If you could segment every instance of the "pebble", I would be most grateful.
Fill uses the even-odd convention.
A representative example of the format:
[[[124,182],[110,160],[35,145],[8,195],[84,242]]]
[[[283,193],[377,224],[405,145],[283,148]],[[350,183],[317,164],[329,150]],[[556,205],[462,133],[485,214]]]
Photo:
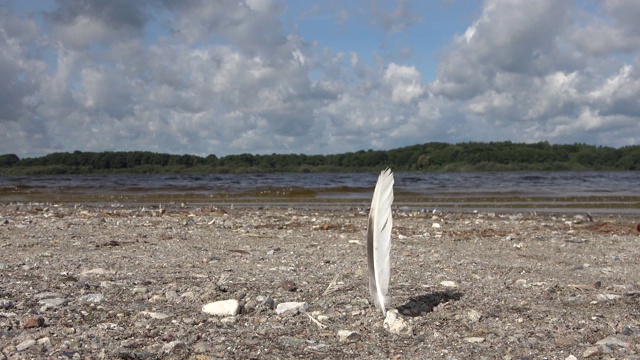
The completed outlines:
[[[282,345],[291,347],[295,347],[306,344],[306,340],[304,339],[294,337],[290,336],[282,336],[278,338],[278,340]]]
[[[176,350],[179,350],[185,348],[185,343],[179,340],[175,340],[166,344],[162,347],[162,352],[166,354],[168,354]]]
[[[198,342],[193,345],[193,349],[195,353],[203,353],[210,352],[213,350],[212,346],[205,342],[199,341],[201,342]]]
[[[629,343],[622,340],[618,338],[613,336],[609,336],[596,342],[596,345],[616,346],[620,347],[625,348],[629,347]]]
[[[233,316],[237,315],[240,311],[240,304],[238,300],[234,299],[230,299],[228,300],[224,300],[213,302],[206,304],[202,307],[202,311],[208,314],[218,316]]]
[[[170,315],[164,313],[156,312],[142,311],[141,314],[144,315],[151,317],[151,318],[161,320],[170,317]]]
[[[41,309],[41,310],[45,311],[51,308],[53,308],[61,306],[65,306],[69,303],[69,299],[59,298],[51,298],[49,299],[43,299],[38,301],[39,305],[43,305]]]
[[[94,294],[87,294],[79,298],[82,301],[93,303],[101,303],[107,300],[105,296],[101,294],[97,293],[92,293]]]
[[[481,337],[468,337],[464,338],[464,341],[471,343],[480,343],[485,341],[485,338]]]
[[[622,295],[614,294],[598,294],[597,296],[597,300],[600,302],[608,301],[610,300],[614,300],[622,298]]]
[[[235,316],[228,316],[230,317],[226,317],[220,320],[220,323],[225,324],[233,324],[237,322],[237,317]]]
[[[148,288],[146,287],[134,287],[132,290],[133,293],[144,294],[148,292]]]
[[[445,287],[456,288],[458,287],[458,284],[453,281],[441,281],[440,284],[441,285]]]
[[[27,328],[34,328],[43,327],[45,323],[45,321],[44,317],[40,316],[27,316],[25,317],[24,317],[22,322],[24,327]]]
[[[13,301],[8,299],[0,299],[0,309],[10,309],[14,307],[15,305]]]
[[[405,320],[400,317],[396,309],[392,309],[387,312],[383,325],[385,329],[391,333],[401,335],[412,335],[414,329],[409,325],[407,324]]]
[[[95,268],[93,269],[82,271],[80,275],[99,275],[112,274],[115,272],[114,271],[103,269],[105,268]]]
[[[297,286],[296,283],[290,280],[284,280],[281,284],[281,288],[286,291],[294,292],[297,290]]]
[[[346,330],[339,330],[337,334],[338,337],[340,342],[353,342],[357,341],[361,339],[361,335],[358,333],[354,331]]]
[[[39,299],[56,298],[63,298],[64,296],[64,294],[56,292],[41,292],[43,293],[38,293],[33,296],[35,299]]]
[[[257,296],[255,300],[259,306],[265,307],[271,309],[275,308],[276,305],[274,300],[269,296],[264,297],[266,296],[259,295],[261,296]]]
[[[609,347],[602,345],[598,345],[600,346],[596,346],[588,347],[582,354],[583,358],[588,358],[598,356],[604,354],[611,353],[612,351]]]
[[[478,322],[481,318],[482,316],[480,312],[476,310],[469,310],[467,313],[467,317],[470,321],[474,322]]]
[[[305,348],[305,351],[316,352],[324,352],[328,350],[330,348],[329,345],[325,344],[316,344],[318,345],[307,346],[309,347]]]
[[[16,350],[20,352],[25,350],[36,344],[36,341],[32,339],[28,339],[28,340],[23,341],[17,345],[16,346]]]
[[[286,303],[281,303],[277,305],[276,309],[276,313],[279,315],[286,313],[298,314],[299,312],[303,311],[307,311],[309,307],[308,303],[304,302],[284,302]]]
[[[51,341],[49,337],[44,337],[37,340],[37,344],[49,348],[47,347],[51,347]]]

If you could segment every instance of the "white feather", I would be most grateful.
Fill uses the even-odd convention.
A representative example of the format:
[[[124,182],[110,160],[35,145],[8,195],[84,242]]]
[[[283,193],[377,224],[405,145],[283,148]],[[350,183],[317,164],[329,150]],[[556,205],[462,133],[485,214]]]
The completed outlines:
[[[384,316],[390,301],[389,295],[390,265],[391,232],[392,226],[392,214],[391,207],[393,200],[393,187],[394,181],[393,174],[390,169],[383,170],[378,178],[373,195],[368,221],[367,240],[367,250],[369,277],[369,287],[372,300],[376,307],[382,310]]]

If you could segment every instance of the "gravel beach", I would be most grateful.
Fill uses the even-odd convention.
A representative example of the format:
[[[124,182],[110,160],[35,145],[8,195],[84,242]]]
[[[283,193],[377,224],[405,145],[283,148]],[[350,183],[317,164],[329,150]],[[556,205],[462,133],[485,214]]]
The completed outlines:
[[[394,208],[391,286],[392,310],[385,316],[369,302],[365,237],[367,209],[231,208],[176,206],[156,208],[79,205],[28,205],[0,204],[0,359],[283,359],[292,358],[345,359],[640,359],[640,219],[631,215],[558,214],[414,211]]]

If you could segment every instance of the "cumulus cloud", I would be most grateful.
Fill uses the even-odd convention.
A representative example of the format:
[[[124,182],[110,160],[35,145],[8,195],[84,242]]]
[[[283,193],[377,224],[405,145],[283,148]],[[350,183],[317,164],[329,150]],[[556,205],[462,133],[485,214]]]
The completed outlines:
[[[635,2],[612,0],[597,3],[597,12],[582,7],[578,1],[544,1],[486,0],[477,18],[443,50],[436,74],[425,74],[412,52],[401,59],[373,55],[355,45],[350,49],[334,50],[331,44],[305,38],[292,26],[283,25],[290,3],[278,0],[198,0],[124,1],[55,0],[46,8],[32,8],[26,15],[13,2],[0,2],[0,152],[32,157],[55,151],[146,150],[175,153],[209,154],[294,152],[331,153],[373,148],[390,148],[431,141],[459,142],[489,140],[583,142],[619,146],[640,142],[640,73],[638,69],[640,42],[640,6]],[[329,14],[313,6],[308,14],[294,18],[301,22],[316,14],[333,16],[341,27],[361,16],[361,23],[395,35],[420,24],[419,2],[371,0],[364,9],[333,2]]]
[[[555,142],[580,141],[618,146],[638,143],[638,138],[629,136],[616,140],[612,130],[639,131],[638,121],[628,121],[640,117],[637,99],[638,95],[637,58],[640,47],[637,41],[637,27],[627,14],[636,11],[637,6],[624,2],[612,1],[604,3],[604,10],[610,14],[608,21],[580,11],[572,1],[546,1],[526,2],[507,0],[491,0],[486,2],[481,16],[471,24],[465,33],[454,40],[438,69],[437,79],[429,87],[432,93],[449,101],[450,106],[465,106],[469,114],[459,121],[471,127],[479,123],[491,126],[497,136],[518,141],[548,140]],[[615,55],[621,51],[633,56],[627,58]],[[511,134],[506,127],[516,131]]]

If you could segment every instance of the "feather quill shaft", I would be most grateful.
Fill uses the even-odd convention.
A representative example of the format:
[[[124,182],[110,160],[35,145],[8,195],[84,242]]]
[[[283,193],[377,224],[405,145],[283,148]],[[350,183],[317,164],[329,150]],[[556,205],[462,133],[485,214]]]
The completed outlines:
[[[390,267],[390,259],[392,216],[391,206],[393,202],[393,187],[394,181],[393,174],[390,169],[383,170],[378,178],[373,195],[368,219],[367,240],[367,250],[369,281],[369,286],[371,298],[376,307],[380,309],[384,316],[390,302],[389,293]]]

